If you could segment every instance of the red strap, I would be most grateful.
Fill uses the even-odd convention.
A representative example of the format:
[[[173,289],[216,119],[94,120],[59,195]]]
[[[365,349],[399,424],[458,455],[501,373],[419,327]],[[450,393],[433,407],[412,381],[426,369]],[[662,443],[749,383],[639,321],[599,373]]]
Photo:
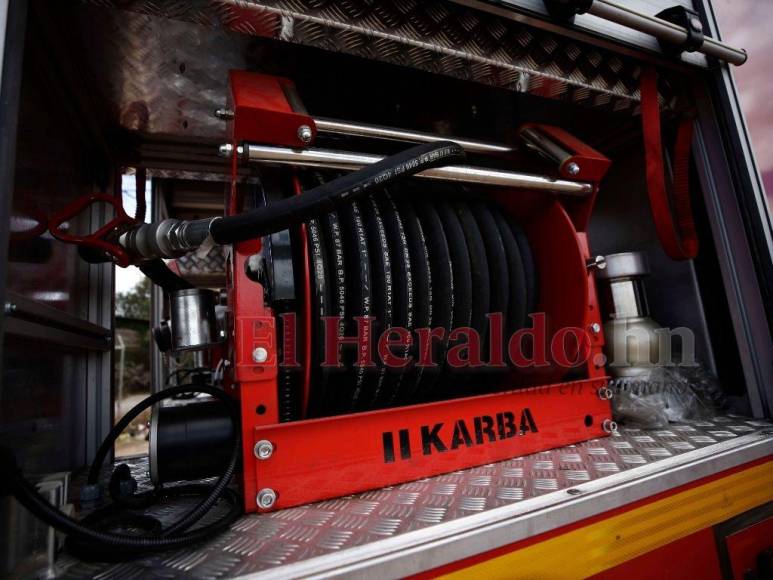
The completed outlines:
[[[693,259],[697,254],[699,245],[689,195],[689,163],[693,131],[693,120],[686,117],[679,123],[672,161],[673,177],[672,190],[673,204],[669,197],[666,189],[657,83],[657,73],[653,67],[644,67],[641,76],[641,103],[648,191],[652,213],[658,237],[667,255],[675,260],[684,260]]]

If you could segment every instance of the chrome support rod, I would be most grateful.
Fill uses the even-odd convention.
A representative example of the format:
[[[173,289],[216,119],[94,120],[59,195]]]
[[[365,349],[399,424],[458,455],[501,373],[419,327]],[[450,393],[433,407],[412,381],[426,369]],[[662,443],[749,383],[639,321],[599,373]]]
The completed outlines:
[[[669,43],[679,45],[685,42],[688,36],[686,29],[663,19],[634,10],[619,3],[608,0],[594,0],[587,13],[608,20],[653,36]],[[735,65],[742,65],[747,59],[748,55],[744,50],[735,48],[711,38],[706,37],[702,46],[697,51]]]
[[[461,146],[468,152],[495,154],[504,154],[513,152],[514,148],[504,145],[493,143],[449,137],[408,130],[325,118],[314,118],[314,123],[319,133],[353,136],[417,143],[427,143],[445,140],[453,141]]]
[[[555,179],[542,176],[499,170],[465,166],[447,166],[424,171],[416,176],[431,179],[511,187],[577,196],[584,196],[593,192],[593,186],[589,183]],[[243,158],[250,162],[259,162],[328,168],[346,170],[355,170],[384,159],[377,155],[318,149],[296,149],[249,144],[244,146],[241,152]],[[220,151],[227,152],[224,146]]]

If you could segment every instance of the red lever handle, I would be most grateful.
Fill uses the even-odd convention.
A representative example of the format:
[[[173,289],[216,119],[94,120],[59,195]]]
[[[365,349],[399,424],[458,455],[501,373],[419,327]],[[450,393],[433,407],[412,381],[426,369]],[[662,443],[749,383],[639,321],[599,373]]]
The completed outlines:
[[[130,258],[125,249],[118,244],[110,241],[138,222],[125,213],[119,197],[103,193],[92,193],[80,197],[49,218],[48,228],[52,235],[59,240],[65,242],[97,249],[110,256],[113,261],[122,267],[127,267],[130,263]],[[65,232],[61,228],[64,223],[78,215],[89,206],[98,202],[110,204],[114,209],[116,215],[113,219],[93,233],[85,235],[75,235]]]

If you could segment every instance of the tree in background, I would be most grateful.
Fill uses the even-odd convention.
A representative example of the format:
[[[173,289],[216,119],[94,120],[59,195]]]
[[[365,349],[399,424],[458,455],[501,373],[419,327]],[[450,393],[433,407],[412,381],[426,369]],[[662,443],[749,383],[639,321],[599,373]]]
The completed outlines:
[[[131,290],[127,292],[121,292],[116,295],[116,315],[128,318],[140,320],[149,320],[150,314],[151,280],[144,276],[138,284]]]

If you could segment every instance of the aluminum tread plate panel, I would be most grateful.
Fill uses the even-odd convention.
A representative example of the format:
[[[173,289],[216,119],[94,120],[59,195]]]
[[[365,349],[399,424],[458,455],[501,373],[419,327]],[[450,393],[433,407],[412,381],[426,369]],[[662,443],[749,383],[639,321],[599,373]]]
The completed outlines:
[[[227,103],[227,70],[255,68],[250,49],[251,36],[260,36],[416,69],[575,104],[631,113],[638,112],[640,64],[636,59],[505,18],[449,2],[421,2],[417,0],[388,0],[375,3],[339,2],[331,0],[151,0],[83,0],[100,6],[78,6],[72,11],[84,45],[84,59],[112,109],[113,116],[122,127],[145,134],[171,135],[188,138],[223,139],[226,124],[214,118],[211,112]],[[676,75],[662,70],[660,88],[664,106],[674,107]]]
[[[78,562],[65,556],[61,562],[62,576],[68,578],[130,579],[150,575],[168,578],[199,577],[234,577],[268,570],[286,564],[297,563],[367,545],[377,554],[380,540],[454,521],[463,525],[461,518],[509,506],[624,472],[645,469],[665,459],[708,451],[721,443],[771,428],[771,423],[730,416],[719,416],[711,419],[671,425],[668,429],[650,430],[623,428],[614,436],[368,492],[267,514],[253,514],[242,517],[230,530],[206,544],[185,550],[145,556],[133,561],[116,564]],[[172,505],[157,506],[148,512],[167,524],[192,504],[179,502]],[[140,481],[147,481],[147,459],[130,462],[131,470]]]

